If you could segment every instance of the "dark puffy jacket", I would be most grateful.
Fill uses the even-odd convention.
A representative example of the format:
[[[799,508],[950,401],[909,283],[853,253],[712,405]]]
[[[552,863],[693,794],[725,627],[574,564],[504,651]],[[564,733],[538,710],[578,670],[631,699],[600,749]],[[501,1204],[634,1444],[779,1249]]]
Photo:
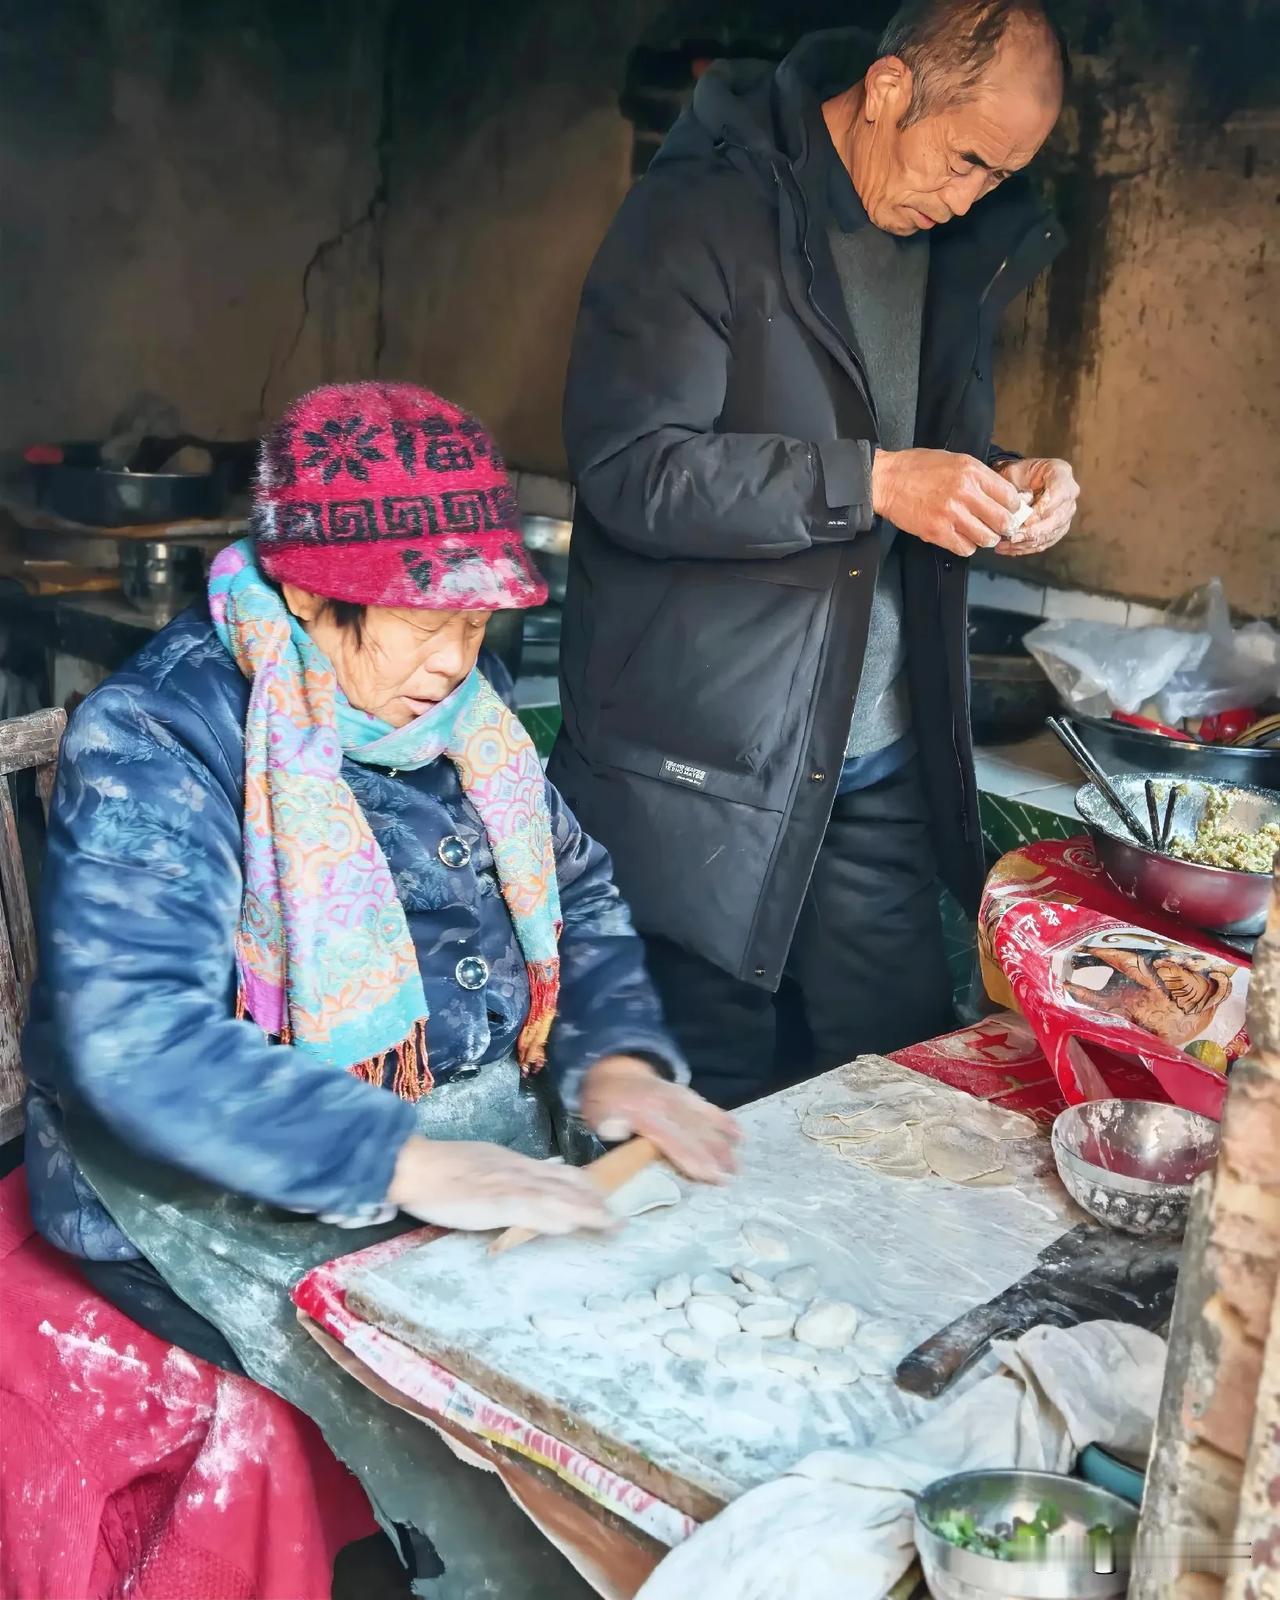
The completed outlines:
[[[29,1079],[27,1159],[33,1214],[44,1236],[71,1253],[101,1260],[135,1255],[78,1173],[62,1131],[60,1105],[82,1102],[133,1148],[228,1189],[299,1211],[355,1214],[384,1200],[397,1152],[415,1126],[412,1107],[394,1095],[266,1040],[254,1023],[235,1020],[234,938],[242,894],[243,728],[250,687],[204,617],[181,617],[76,710],[62,745],[41,888],[39,971],[22,1054]],[[427,1033],[432,1071],[441,1082],[460,1065],[494,1060],[511,1051],[527,1010],[528,982],[485,835],[450,762],[396,775],[347,761],[342,769],[389,863],[416,947],[430,1011]],[[628,1051],[655,1057],[685,1076],[644,971],[641,946],[612,881],[609,859],[548,787],[563,915],[561,1009],[550,1043],[549,1068],[571,1106],[585,1069],[605,1054]],[[481,989],[461,987],[456,967],[466,957],[483,957],[491,975]],[[446,867],[438,846],[455,834],[470,845],[470,861]]]
[[[590,831],[606,841],[640,931],[662,934],[745,980],[776,988],[830,814],[861,670],[881,546],[871,508],[869,474],[876,423],[824,228],[824,169],[807,147],[805,96],[827,97],[857,79],[872,57],[866,37],[846,31],[807,38],[779,68],[753,62],[713,67],[648,171],[624,201],[586,281],[568,378],[565,425],[568,460],[579,489],[562,644],[563,731],[549,770]],[[992,341],[1001,313],[1061,247],[1059,229],[1024,181],[1016,178],[932,238],[919,387],[917,443],[992,458]],[[911,700],[942,874],[964,903],[974,908],[983,875],[967,705],[966,563],[914,538],[901,539]]]

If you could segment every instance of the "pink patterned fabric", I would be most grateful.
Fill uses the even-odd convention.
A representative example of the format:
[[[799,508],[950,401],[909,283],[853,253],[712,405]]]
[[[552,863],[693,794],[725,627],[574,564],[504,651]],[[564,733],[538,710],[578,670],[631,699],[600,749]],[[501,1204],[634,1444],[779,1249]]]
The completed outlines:
[[[445,610],[523,609],[544,603],[548,591],[525,549],[515,494],[494,441],[476,418],[426,389],[403,383],[361,383],[321,387],[296,399],[264,441],[255,496],[253,527],[263,571],[276,582],[287,582],[327,598],[370,605]]]

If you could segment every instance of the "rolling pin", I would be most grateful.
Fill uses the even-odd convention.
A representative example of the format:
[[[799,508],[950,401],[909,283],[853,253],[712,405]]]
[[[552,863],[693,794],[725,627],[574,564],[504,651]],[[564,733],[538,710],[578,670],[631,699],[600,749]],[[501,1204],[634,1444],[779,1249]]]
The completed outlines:
[[[612,1194],[658,1157],[658,1150],[647,1138],[637,1137],[613,1149],[581,1170],[602,1195]],[[538,1230],[512,1226],[499,1235],[488,1248],[488,1255],[499,1255],[538,1236]]]

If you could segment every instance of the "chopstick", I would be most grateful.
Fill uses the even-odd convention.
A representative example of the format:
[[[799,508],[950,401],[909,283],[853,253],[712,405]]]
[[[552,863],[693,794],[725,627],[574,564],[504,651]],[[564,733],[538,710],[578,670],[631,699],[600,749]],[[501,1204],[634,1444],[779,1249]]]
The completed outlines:
[[[1180,784],[1170,783],[1165,810],[1159,838],[1158,847],[1162,853],[1166,852],[1170,838],[1177,798],[1181,788]]]
[[[1160,849],[1161,834],[1159,813],[1155,793],[1154,783],[1151,778],[1147,778],[1144,785],[1149,817],[1152,841],[1156,848]]]
[[[1047,725],[1055,734],[1081,769],[1100,791],[1138,843],[1150,848],[1157,848],[1155,834],[1149,836],[1135,814],[1115,789],[1108,777],[1071,727],[1059,717],[1052,716],[1047,719]]]

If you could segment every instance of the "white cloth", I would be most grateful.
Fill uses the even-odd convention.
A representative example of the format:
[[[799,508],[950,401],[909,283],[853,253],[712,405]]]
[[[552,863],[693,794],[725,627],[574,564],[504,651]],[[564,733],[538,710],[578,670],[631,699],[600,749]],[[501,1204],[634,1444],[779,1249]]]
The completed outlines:
[[[1165,1343],[1150,1332],[1116,1322],[1096,1322],[1067,1329],[1037,1327],[1013,1343],[992,1346],[1004,1367],[952,1403],[941,1400],[935,1413],[906,1436],[859,1451],[821,1451],[802,1460],[790,1473],[741,1497],[664,1558],[635,1600],[791,1600],[882,1600],[914,1560],[911,1494],[954,1472],[997,1467],[1069,1472],[1080,1450],[1093,1442],[1142,1455],[1150,1446],[1163,1376]]]

